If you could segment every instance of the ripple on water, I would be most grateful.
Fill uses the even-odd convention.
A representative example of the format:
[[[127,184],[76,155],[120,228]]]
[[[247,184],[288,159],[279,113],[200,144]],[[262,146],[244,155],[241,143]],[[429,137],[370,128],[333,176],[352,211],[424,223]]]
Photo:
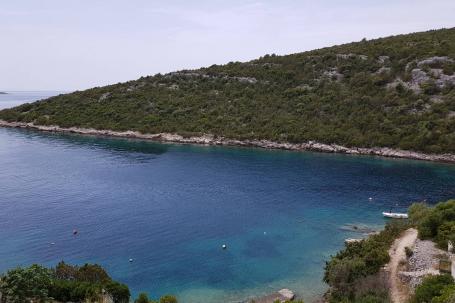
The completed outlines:
[[[232,302],[289,287],[308,300],[325,291],[322,281],[324,261],[343,246],[343,239],[358,234],[346,226],[381,227],[384,223],[381,212],[392,207],[403,211],[411,202],[426,199],[431,203],[455,197],[455,166],[406,160],[237,148],[205,147],[153,143],[144,141],[80,136],[68,134],[55,134],[13,129],[0,129],[0,236],[2,243],[0,250],[0,270],[36,262],[53,265],[62,260],[75,263],[96,262],[106,267],[113,277],[129,285],[133,293],[147,291],[155,297],[167,293],[174,293],[184,302]],[[80,231],[76,237],[71,233],[76,227]],[[227,250],[220,249],[223,243],[227,244]]]

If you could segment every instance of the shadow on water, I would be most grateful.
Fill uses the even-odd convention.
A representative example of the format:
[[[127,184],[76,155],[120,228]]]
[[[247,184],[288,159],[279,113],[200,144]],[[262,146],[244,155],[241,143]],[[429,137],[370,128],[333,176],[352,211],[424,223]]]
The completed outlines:
[[[136,139],[124,138],[118,138],[98,136],[74,134],[68,133],[58,133],[44,132],[36,130],[24,129],[8,129],[8,131],[19,132],[27,139],[43,141],[47,143],[69,147],[77,146],[86,148],[106,151],[127,157],[130,157],[132,153],[148,155],[160,155],[166,153],[170,147],[166,145],[149,141]]]

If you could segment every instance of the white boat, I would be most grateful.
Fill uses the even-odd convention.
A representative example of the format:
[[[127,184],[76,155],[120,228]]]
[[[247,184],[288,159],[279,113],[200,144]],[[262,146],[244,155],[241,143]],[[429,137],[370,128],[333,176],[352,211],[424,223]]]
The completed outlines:
[[[404,213],[400,213],[386,212],[382,212],[383,216],[388,218],[401,219],[406,219],[408,218],[408,214]]]

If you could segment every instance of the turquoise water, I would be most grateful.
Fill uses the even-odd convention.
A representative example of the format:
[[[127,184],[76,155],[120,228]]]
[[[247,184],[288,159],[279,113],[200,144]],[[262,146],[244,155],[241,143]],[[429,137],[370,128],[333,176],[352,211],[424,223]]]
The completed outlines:
[[[380,211],[391,209],[403,210],[412,202],[426,199],[430,203],[455,197],[455,166],[424,162],[343,155],[251,149],[162,144],[132,140],[89,137],[0,128],[0,271],[19,265],[27,265],[35,262],[51,266],[62,260],[74,263],[95,262],[104,266],[114,278],[128,284],[134,294],[145,290],[155,297],[167,293],[176,294],[181,302],[236,302],[255,295],[261,295],[287,286],[309,301],[324,292],[326,286],[321,282],[325,260],[343,246],[344,238],[359,236],[345,229],[345,225],[354,224],[380,227],[385,223]],[[72,235],[73,228],[80,230],[77,236]],[[221,250],[221,244],[227,244],[228,250]]]

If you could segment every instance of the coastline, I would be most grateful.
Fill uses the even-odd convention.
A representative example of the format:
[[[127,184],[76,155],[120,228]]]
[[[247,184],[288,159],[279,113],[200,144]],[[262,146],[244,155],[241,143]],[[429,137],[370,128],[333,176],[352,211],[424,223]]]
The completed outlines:
[[[49,132],[54,132],[73,133],[85,135],[105,136],[125,138],[133,138],[161,142],[206,145],[231,146],[252,147],[257,147],[267,149],[276,149],[298,151],[312,151],[330,153],[339,153],[355,155],[368,155],[394,158],[398,158],[448,163],[455,163],[455,154],[427,154],[419,152],[382,147],[370,148],[351,148],[335,144],[326,144],[313,141],[309,141],[304,143],[283,143],[266,140],[239,140],[220,137],[208,134],[200,136],[185,137],[181,135],[169,133],[145,134],[135,131],[123,131],[101,130],[75,127],[65,128],[57,126],[50,126],[36,125],[32,123],[18,122],[8,122],[0,119],[0,127],[20,128],[31,129]]]

